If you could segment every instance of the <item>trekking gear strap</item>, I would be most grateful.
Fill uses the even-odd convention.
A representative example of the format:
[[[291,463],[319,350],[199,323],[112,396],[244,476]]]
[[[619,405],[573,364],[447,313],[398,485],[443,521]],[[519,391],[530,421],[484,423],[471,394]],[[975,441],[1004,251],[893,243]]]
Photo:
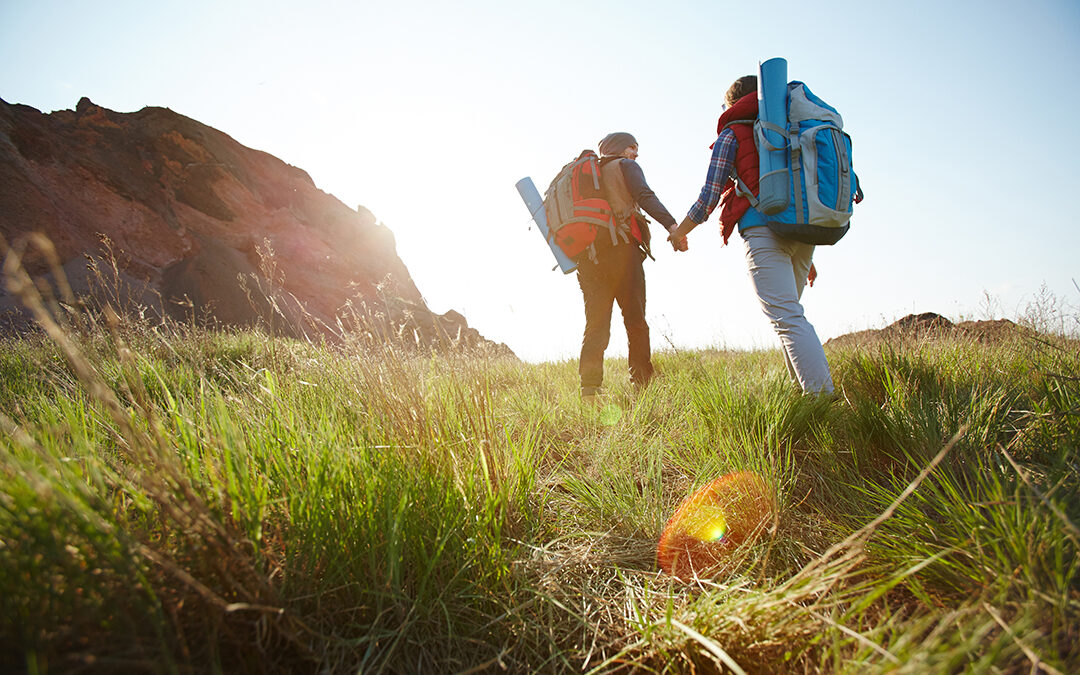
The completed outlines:
[[[769,141],[768,136],[764,133],[766,130],[774,132],[781,138],[786,138],[788,135],[788,130],[774,124],[759,119],[755,125],[756,135],[756,139],[759,147],[763,146],[770,151],[775,151],[784,150],[783,145],[775,145]]]
[[[741,180],[733,166],[732,171],[732,177],[731,179],[734,184],[736,195],[743,197],[748,201],[751,207],[756,209],[759,203],[758,197],[753,194],[745,183]]]
[[[798,122],[792,122],[788,133],[790,152],[790,165],[792,173],[792,183],[795,199],[796,223],[803,223],[808,221],[803,216],[803,199],[799,197],[801,189],[801,147],[799,141],[799,134],[800,128]]]

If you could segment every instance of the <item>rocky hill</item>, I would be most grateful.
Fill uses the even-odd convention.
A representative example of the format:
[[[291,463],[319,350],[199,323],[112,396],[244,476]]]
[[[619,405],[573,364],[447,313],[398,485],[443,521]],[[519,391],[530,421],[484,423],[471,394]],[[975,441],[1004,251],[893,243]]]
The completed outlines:
[[[910,314],[881,329],[871,329],[845,334],[829,340],[824,344],[841,347],[875,347],[883,343],[923,342],[936,339],[962,337],[982,343],[994,343],[1023,337],[1037,336],[1035,332],[1006,319],[993,320],[953,322],[941,315],[930,312],[918,314]]]
[[[7,245],[19,248],[29,232],[42,232],[53,242],[76,295],[108,292],[128,309],[145,308],[182,320],[207,321],[221,325],[271,324],[277,332],[294,335],[340,334],[342,328],[396,334],[427,346],[445,341],[467,345],[488,344],[456,311],[436,316],[428,308],[395,248],[393,234],[362,206],[354,210],[317,188],[307,173],[264,152],[245,147],[226,134],[165,108],[149,107],[133,113],[116,113],[82,98],[75,109],[46,114],[27,106],[0,101],[0,231]],[[17,301],[6,290],[0,291],[0,321],[10,330],[26,326]],[[47,262],[34,247],[26,247],[25,263],[33,274],[48,274]],[[113,288],[102,290],[102,278]]]

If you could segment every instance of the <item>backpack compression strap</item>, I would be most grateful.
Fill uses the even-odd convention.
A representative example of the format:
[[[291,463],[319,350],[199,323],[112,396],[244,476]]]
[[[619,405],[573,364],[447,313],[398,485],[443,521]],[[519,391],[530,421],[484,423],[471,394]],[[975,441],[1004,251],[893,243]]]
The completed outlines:
[[[803,208],[803,201],[800,196],[801,186],[801,146],[799,138],[800,130],[800,126],[798,122],[793,122],[790,127],[788,134],[788,141],[790,149],[790,166],[792,173],[792,182],[796,216],[796,223],[803,223],[808,221],[804,219]]]

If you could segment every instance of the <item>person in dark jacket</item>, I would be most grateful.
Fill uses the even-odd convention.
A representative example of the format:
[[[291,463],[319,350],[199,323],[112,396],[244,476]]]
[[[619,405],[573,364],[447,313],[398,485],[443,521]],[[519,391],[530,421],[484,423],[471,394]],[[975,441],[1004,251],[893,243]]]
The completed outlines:
[[[607,135],[600,143],[600,178],[604,193],[614,212],[614,226],[610,232],[600,232],[589,255],[579,263],[577,274],[584,301],[586,321],[579,362],[582,398],[591,401],[600,390],[603,382],[603,356],[609,341],[613,303],[619,303],[628,337],[628,361],[631,382],[638,387],[646,385],[653,376],[649,330],[645,315],[646,293],[643,261],[649,253],[649,229],[641,208],[671,232],[677,223],[648,185],[638,162],[638,143],[630,133],[616,132]],[[685,237],[671,240],[674,250],[685,250]]]

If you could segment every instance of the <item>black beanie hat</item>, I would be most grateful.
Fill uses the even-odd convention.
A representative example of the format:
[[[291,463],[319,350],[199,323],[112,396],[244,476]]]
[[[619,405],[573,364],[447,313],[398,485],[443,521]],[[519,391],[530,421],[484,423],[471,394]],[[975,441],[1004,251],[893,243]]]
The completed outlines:
[[[599,144],[599,149],[601,156],[614,156],[619,155],[628,147],[637,145],[637,141],[631,134],[624,132],[615,132],[609,134],[602,139]]]

